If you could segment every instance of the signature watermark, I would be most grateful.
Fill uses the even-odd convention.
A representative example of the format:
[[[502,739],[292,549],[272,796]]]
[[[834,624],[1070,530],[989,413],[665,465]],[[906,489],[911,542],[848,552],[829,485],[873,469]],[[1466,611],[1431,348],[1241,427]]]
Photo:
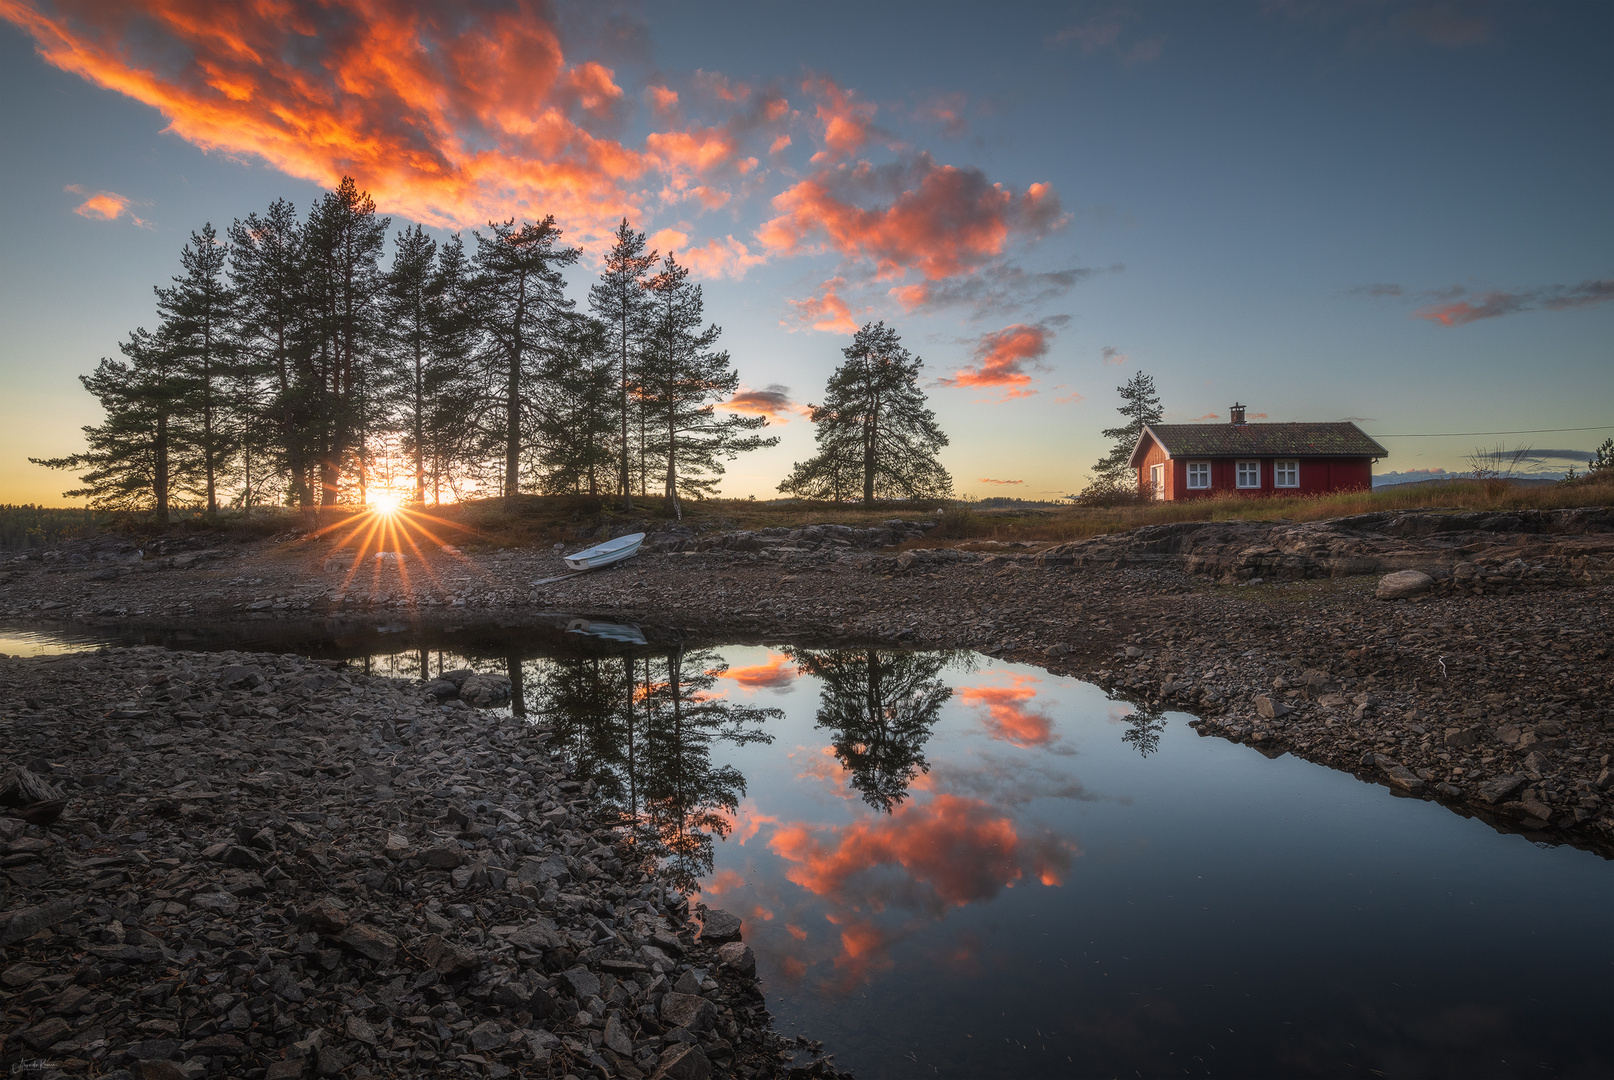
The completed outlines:
[[[11,1075],[20,1075],[25,1073],[42,1071],[54,1067],[55,1063],[47,1059],[34,1059],[15,1062],[11,1067]]]

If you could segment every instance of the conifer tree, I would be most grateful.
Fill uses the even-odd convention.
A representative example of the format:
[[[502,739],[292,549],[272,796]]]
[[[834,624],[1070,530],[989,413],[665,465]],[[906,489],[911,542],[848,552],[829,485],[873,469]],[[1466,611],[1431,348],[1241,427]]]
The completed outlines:
[[[476,234],[480,324],[486,336],[490,372],[497,375],[503,424],[496,436],[504,460],[503,495],[512,499],[519,491],[523,417],[523,386],[556,330],[559,315],[574,305],[564,296],[560,268],[577,262],[581,249],[557,247],[562,232],[548,215],[543,221],[516,229],[514,219],[489,224],[491,235]]]
[[[81,487],[63,493],[68,498],[88,497],[93,508],[112,510],[154,510],[160,522],[167,520],[174,495],[190,492],[198,471],[195,441],[187,423],[188,406],[195,400],[195,385],[182,360],[183,348],[160,327],[156,334],[138,328],[120,347],[127,361],[103,359],[94,373],[79,377],[82,384],[98,401],[106,414],[102,424],[83,427],[88,448],[81,453],[53,459],[30,458],[30,462],[54,469],[82,470]]]
[[[261,415],[271,423],[276,434],[265,449],[278,458],[289,503],[300,506],[312,505],[313,486],[309,471],[314,458],[308,440],[308,297],[304,289],[303,229],[292,203],[277,198],[262,217],[253,212],[230,226],[230,281],[235,300],[236,363],[245,373],[251,395],[263,394],[262,381],[269,383]]]
[[[401,412],[399,424],[412,466],[415,504],[424,504],[427,472],[429,387],[432,364],[434,280],[438,245],[418,225],[397,234],[393,264],[384,277],[383,307],[390,338],[393,400]]]
[[[1102,437],[1114,440],[1111,450],[1094,467],[1095,485],[1113,487],[1130,486],[1130,456],[1145,425],[1159,423],[1163,417],[1163,411],[1152,377],[1139,371],[1118,389],[1124,403],[1116,409],[1129,421],[1124,426],[1102,430]]]
[[[618,354],[611,348],[607,328],[600,320],[568,312],[558,326],[555,343],[542,367],[535,421],[536,453],[541,465],[540,488],[547,493],[600,493],[602,477],[608,486],[613,464],[613,436],[617,427]]]
[[[212,225],[207,222],[200,233],[194,233],[180,255],[184,274],[174,278],[172,288],[157,288],[158,311],[166,321],[166,337],[176,346],[179,359],[188,370],[195,399],[188,404],[197,421],[197,437],[202,460],[205,506],[209,512],[218,511],[218,481],[229,451],[227,383],[233,374],[232,312],[233,300],[224,273],[228,257],[228,244],[219,241]]]
[[[375,364],[384,332],[377,302],[382,286],[379,264],[391,218],[377,216],[372,197],[358,190],[352,177],[345,177],[335,192],[327,193],[314,207],[305,228],[305,283],[312,334],[309,395],[313,439],[318,457],[320,504],[333,505],[339,500],[342,479],[350,458],[363,452],[359,437],[366,424],[361,387],[367,384],[366,367]]]
[[[645,276],[658,258],[657,252],[646,249],[645,233],[633,231],[625,216],[619,224],[614,245],[606,255],[605,268],[589,294],[590,308],[605,325],[610,347],[618,362],[619,380],[616,405],[619,416],[619,484],[625,510],[632,508],[632,479],[630,469],[629,411],[635,396],[641,342],[647,326],[647,315],[650,304]]]
[[[478,340],[478,314],[473,269],[459,233],[440,245],[429,298],[432,362],[426,377],[427,411],[425,428],[434,503],[441,503],[444,478],[452,485],[459,468],[469,462],[478,450],[474,417],[480,393],[473,366]]]
[[[824,403],[811,408],[818,453],[806,462],[798,463],[778,489],[802,498],[844,500],[860,486],[862,500],[945,497],[952,493],[952,480],[935,456],[949,442],[936,421],[918,381],[923,361],[901,346],[898,334],[882,322],[865,324],[844,351],[845,361],[829,378]]]
[[[664,495],[675,514],[681,520],[680,490],[699,497],[714,491],[724,468],[722,462],[747,451],[777,444],[779,438],[740,434],[766,426],[766,417],[729,413],[719,418],[715,405],[732,396],[740,384],[728,352],[713,349],[722,331],[715,323],[703,328],[703,296],[701,287],[688,281],[688,272],[670,253],[649,286],[654,305],[642,376],[644,406],[652,433],[648,448],[665,463]]]

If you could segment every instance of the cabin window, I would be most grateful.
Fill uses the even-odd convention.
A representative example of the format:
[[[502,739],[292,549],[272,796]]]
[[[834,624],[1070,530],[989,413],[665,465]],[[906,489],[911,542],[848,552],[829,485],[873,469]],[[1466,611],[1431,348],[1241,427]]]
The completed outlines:
[[[1193,490],[1208,490],[1211,486],[1211,467],[1209,462],[1188,462],[1187,467],[1187,488]]]
[[[1277,488],[1299,488],[1299,479],[1298,460],[1279,460],[1275,462],[1274,483]]]
[[[1162,463],[1151,466],[1150,475],[1150,480],[1152,491],[1152,498],[1156,500],[1165,500],[1164,466]]]
[[[1259,488],[1261,484],[1260,475],[1260,461],[1241,461],[1237,461],[1236,472],[1236,486],[1241,489]]]

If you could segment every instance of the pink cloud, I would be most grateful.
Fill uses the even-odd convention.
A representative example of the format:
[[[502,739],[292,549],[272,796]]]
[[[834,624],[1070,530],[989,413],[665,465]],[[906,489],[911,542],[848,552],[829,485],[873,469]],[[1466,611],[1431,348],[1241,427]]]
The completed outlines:
[[[845,334],[855,333],[858,327],[849,305],[839,292],[846,286],[846,278],[838,276],[822,282],[818,296],[805,299],[787,301],[797,322],[808,325],[815,330]]]
[[[823,140],[827,150],[821,155],[815,155],[814,160],[851,157],[867,142],[876,108],[875,104],[857,100],[855,93],[840,87],[828,78],[818,77],[805,80],[802,90],[817,99],[816,116],[824,126]]]
[[[952,376],[937,380],[943,385],[958,387],[983,387],[1006,388],[1005,400],[1033,395],[1037,391],[1026,389],[1033,379],[1025,366],[1039,361],[1046,355],[1053,332],[1040,325],[1012,324],[1004,329],[985,335],[976,346],[976,364],[961,369]]]
[[[128,210],[134,201],[117,193],[103,190],[90,195],[73,211],[78,215],[92,220],[113,221],[126,214],[134,225],[144,228],[150,228],[148,223]],[[78,195],[87,195],[86,189],[79,185],[69,185],[63,190]]]

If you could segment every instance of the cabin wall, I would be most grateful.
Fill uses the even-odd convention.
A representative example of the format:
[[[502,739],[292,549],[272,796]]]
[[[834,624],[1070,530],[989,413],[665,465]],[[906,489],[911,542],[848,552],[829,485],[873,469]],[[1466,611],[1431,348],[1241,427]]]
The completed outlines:
[[[1275,458],[1261,458],[1261,481],[1260,488],[1237,488],[1237,461],[1250,458],[1211,458],[1211,488],[1190,490],[1187,486],[1187,462],[1208,460],[1204,458],[1179,458],[1170,460],[1166,473],[1168,480],[1167,500],[1200,498],[1230,493],[1245,495],[1317,495],[1371,487],[1371,459],[1364,457],[1343,457],[1315,458],[1299,457],[1299,488],[1275,488]],[[1140,471],[1140,484],[1148,479],[1150,465],[1157,459],[1150,458]],[[1151,454],[1164,452],[1156,444],[1151,446]]]
[[[1138,471],[1138,484],[1140,489],[1150,481],[1152,467],[1156,464],[1164,463],[1168,467],[1164,470],[1166,491],[1163,499],[1169,501],[1175,497],[1174,492],[1180,489],[1181,479],[1174,478],[1174,464],[1160,445],[1151,439],[1148,444],[1148,448],[1142,464]]]

